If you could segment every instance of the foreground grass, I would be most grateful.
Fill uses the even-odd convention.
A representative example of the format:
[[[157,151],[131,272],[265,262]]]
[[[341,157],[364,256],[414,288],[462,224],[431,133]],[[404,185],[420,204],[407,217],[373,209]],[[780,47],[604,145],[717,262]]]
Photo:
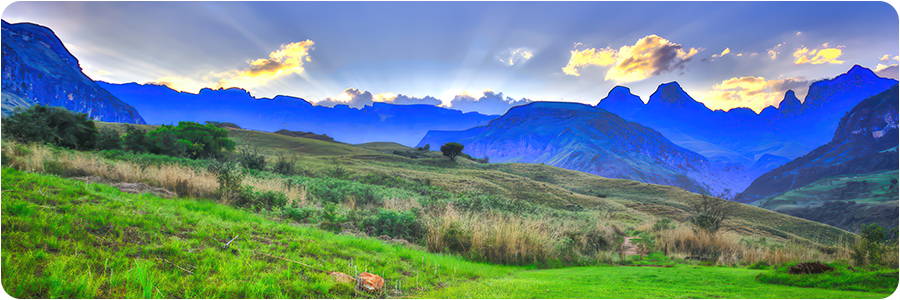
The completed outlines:
[[[722,267],[698,267],[687,265],[677,265],[667,268],[643,267],[585,267],[514,272],[511,276],[465,283],[460,285],[431,291],[418,296],[425,298],[583,298],[591,299],[606,298],[775,298],[885,298],[892,293],[893,289],[881,293],[797,287],[762,283],[753,278],[758,275],[769,271]]]
[[[203,200],[191,199],[162,199],[146,194],[138,196],[121,193],[115,188],[99,184],[91,184],[2,168],[2,285],[7,294],[17,298],[332,298],[367,297],[354,292],[350,285],[337,283],[321,270],[342,272],[352,275],[365,271],[384,276],[386,296],[402,296],[472,279],[500,276],[519,269],[466,262],[458,257],[428,253],[405,246],[387,244],[373,239],[334,234]],[[226,250],[223,245],[236,236]]]

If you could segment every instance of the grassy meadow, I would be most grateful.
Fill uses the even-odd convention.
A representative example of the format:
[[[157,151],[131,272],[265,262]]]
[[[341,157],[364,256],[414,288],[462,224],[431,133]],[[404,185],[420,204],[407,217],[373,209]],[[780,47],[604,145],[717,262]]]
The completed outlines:
[[[367,298],[371,297],[484,298],[882,298],[895,291],[897,255],[884,255],[888,269],[871,266],[845,271],[859,236],[837,228],[741,204],[719,233],[711,234],[692,228],[686,202],[699,196],[678,188],[603,177],[542,165],[482,163],[462,156],[453,161],[435,151],[425,151],[392,143],[346,144],[228,127],[228,136],[238,144],[233,156],[223,161],[110,151],[78,151],[51,146],[4,141],[2,145],[2,281],[5,292],[16,298]],[[834,288],[780,278],[790,264],[817,260],[844,268],[837,281],[861,281],[870,293],[851,288]],[[335,282],[327,273],[334,271],[354,275],[367,271],[385,277],[385,289],[374,295],[357,291],[352,285]],[[177,193],[175,199],[126,194],[106,184],[78,181],[94,175],[106,182],[142,183]],[[624,239],[630,236],[643,253],[629,256]],[[97,122],[98,126],[124,132],[124,124]],[[245,164],[244,158],[265,159],[263,166]],[[700,255],[705,261],[685,260]],[[562,294],[539,293],[548,289]]]

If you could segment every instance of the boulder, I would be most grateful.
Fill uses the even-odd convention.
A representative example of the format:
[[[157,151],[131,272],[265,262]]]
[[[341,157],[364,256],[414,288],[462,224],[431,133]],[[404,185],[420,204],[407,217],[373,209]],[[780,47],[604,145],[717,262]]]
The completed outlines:
[[[383,278],[378,275],[373,274],[365,272],[362,273],[357,276],[357,287],[362,289],[368,292],[372,293],[382,290],[384,282]]]
[[[331,272],[329,273],[328,273],[334,280],[340,283],[350,283],[354,282],[354,278],[351,276],[341,272]]]

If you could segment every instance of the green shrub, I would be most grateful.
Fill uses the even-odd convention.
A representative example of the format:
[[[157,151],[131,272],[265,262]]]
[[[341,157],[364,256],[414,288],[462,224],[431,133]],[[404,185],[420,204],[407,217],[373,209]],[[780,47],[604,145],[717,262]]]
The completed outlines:
[[[272,172],[280,174],[289,176],[295,174],[294,167],[296,163],[296,158],[291,159],[290,161],[282,155],[280,155],[272,169]]]
[[[443,233],[441,239],[448,250],[459,253],[463,253],[466,251],[471,250],[472,242],[471,243],[472,233],[463,229],[461,224],[457,222],[451,222]]]
[[[87,114],[71,112],[62,107],[54,107],[34,105],[26,109],[16,108],[11,116],[2,118],[2,132],[4,137],[25,143],[44,143],[73,149],[84,150],[94,149],[98,134],[95,124],[88,118]]]
[[[184,157],[191,144],[187,141],[179,139],[177,133],[173,131],[174,127],[170,125],[163,125],[157,129],[148,133],[147,138],[149,142],[149,147],[148,151],[155,154],[165,155],[175,157]]]
[[[147,132],[136,127],[131,125],[126,125],[126,133],[122,136],[123,142],[123,146],[124,150],[129,151],[135,153],[139,153],[148,152],[151,145],[150,141],[147,137]]]
[[[238,197],[236,197],[234,204],[241,207],[251,208],[252,210],[257,211],[264,209],[281,208],[287,203],[287,198],[283,193],[275,191],[257,191],[251,186],[245,185],[240,188]]]
[[[264,156],[259,154],[259,151],[257,147],[242,147],[237,157],[237,161],[241,164],[241,166],[248,169],[259,170],[264,170],[267,164]]]
[[[300,207],[289,206],[282,209],[285,216],[289,218],[298,222],[307,223],[316,221],[317,210],[314,208],[306,206]]]
[[[852,248],[850,255],[855,265],[862,266],[870,264],[881,265],[885,263],[884,257],[886,250],[885,243],[887,236],[887,231],[874,223],[868,225],[862,224],[861,228],[860,239]]]
[[[239,195],[242,181],[244,176],[233,164],[225,164],[216,162],[216,163],[210,165],[209,170],[212,172],[216,173],[217,181],[219,185],[219,189],[218,189],[222,199],[230,199]]]
[[[96,150],[120,150],[122,147],[122,139],[116,131],[110,128],[104,128],[99,131],[98,139],[96,143]]]
[[[391,210],[386,210],[380,209],[377,215],[371,217],[363,221],[363,227],[367,229],[367,233],[370,233],[369,228],[371,228],[371,234],[378,236],[385,235],[395,238],[405,239],[411,241],[417,241],[424,238],[426,232],[425,228],[419,220],[417,216],[411,211],[399,212]]]
[[[464,146],[458,143],[452,142],[442,145],[440,149],[443,155],[448,157],[452,160],[455,160],[455,156],[456,157],[461,154],[464,148]]]
[[[670,218],[664,218],[654,223],[653,228],[654,231],[658,231],[670,229],[674,229],[676,227],[675,226],[673,222]]]

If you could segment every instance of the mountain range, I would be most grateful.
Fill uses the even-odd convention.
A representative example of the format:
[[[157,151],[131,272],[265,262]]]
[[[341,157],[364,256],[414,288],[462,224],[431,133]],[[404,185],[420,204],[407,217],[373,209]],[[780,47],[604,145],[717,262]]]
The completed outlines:
[[[703,192],[704,184],[714,191],[720,191],[725,188],[734,189],[735,176],[740,176],[742,170],[740,166],[711,162],[700,154],[675,145],[655,130],[637,123],[627,121],[612,113],[589,105],[565,102],[537,102],[512,108],[507,113],[486,125],[459,132],[441,131],[430,131],[417,146],[421,147],[427,144],[434,146],[456,141],[466,146],[464,152],[475,157],[487,156],[493,162],[542,163],[571,170],[581,171],[609,178],[631,179],[642,182],[677,186],[693,192]]]
[[[472,112],[466,113],[457,110],[428,105],[398,105],[378,102],[359,108],[353,108],[346,105],[337,105],[333,107],[317,106],[301,98],[280,95],[272,98],[256,98],[247,91],[239,88],[221,89],[216,90],[205,88],[196,93],[180,92],[163,85],[128,83],[115,84],[97,81],[100,86],[139,110],[150,124],[169,124],[184,121],[204,122],[209,121],[232,122],[244,128],[272,132],[280,130],[298,130],[328,135],[337,141],[354,144],[384,141],[396,142],[408,146],[416,144],[429,129],[444,130],[460,130],[482,125],[498,116]]]
[[[64,107],[68,110],[87,114],[91,119],[109,122],[145,124],[144,118],[133,107],[123,102],[102,88],[83,73],[77,60],[65,47],[56,35],[49,28],[29,23],[10,24],[3,20],[2,28],[2,115],[9,115],[15,107],[27,107],[35,104]]]
[[[829,141],[844,113],[863,100],[890,88],[898,81],[879,77],[869,69],[855,65],[849,71],[834,78],[817,81],[811,84],[807,95],[802,104],[793,91],[787,91],[778,107],[767,107],[758,114],[747,108],[735,108],[728,111],[712,110],[689,96],[677,82],[662,84],[648,99],[646,105],[626,87],[616,86],[596,105],[629,120],[654,128],[676,144],[699,153],[715,161],[743,164],[748,172],[748,178],[754,178]]]

